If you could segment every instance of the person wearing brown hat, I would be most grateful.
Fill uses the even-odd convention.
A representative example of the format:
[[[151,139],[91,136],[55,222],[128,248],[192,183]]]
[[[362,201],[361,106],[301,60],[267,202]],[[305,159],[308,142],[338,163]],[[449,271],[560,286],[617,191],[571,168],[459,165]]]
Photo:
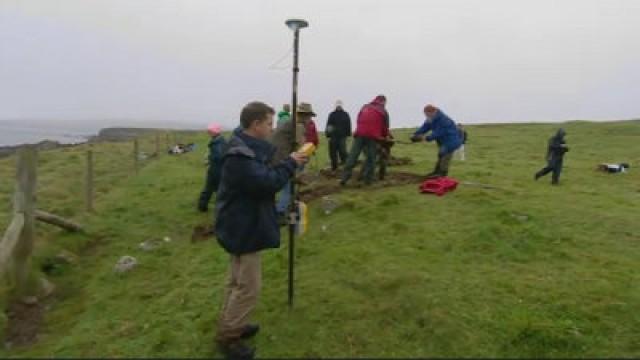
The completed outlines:
[[[448,175],[449,167],[453,154],[461,145],[462,141],[455,123],[440,109],[432,105],[428,105],[423,109],[426,119],[421,127],[415,132],[411,138],[412,142],[418,142],[423,140],[424,133],[431,132],[425,139],[430,142],[435,140],[439,147],[438,154],[438,158],[434,170],[425,176],[428,178],[434,178]]]
[[[305,103],[301,103],[298,108],[297,115],[300,118],[305,118],[304,120],[300,120],[305,124],[305,130],[304,137],[306,143],[313,143],[316,148],[319,146],[319,139],[317,131],[316,125],[312,118],[316,116],[312,109],[310,104]]]
[[[312,117],[316,115],[312,108],[311,104],[303,102],[299,104],[296,110],[297,119],[295,140],[293,134],[293,121],[288,121],[277,127],[269,141],[277,148],[276,153],[273,158],[273,163],[276,164],[285,159],[300,146],[305,142],[305,135],[307,131],[307,124],[312,121]],[[285,216],[286,210],[290,202],[290,190],[291,182],[289,181],[279,193],[279,199],[276,205],[277,212],[281,217]]]

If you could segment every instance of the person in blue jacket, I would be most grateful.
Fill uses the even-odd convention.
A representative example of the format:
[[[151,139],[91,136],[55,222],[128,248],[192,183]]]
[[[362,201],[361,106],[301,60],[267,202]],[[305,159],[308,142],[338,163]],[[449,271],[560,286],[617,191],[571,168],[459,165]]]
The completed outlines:
[[[443,111],[432,105],[428,105],[423,109],[426,119],[421,127],[411,136],[411,141],[415,142],[422,141],[424,134],[431,132],[425,139],[430,142],[435,140],[439,147],[438,154],[438,158],[434,170],[425,176],[428,178],[436,178],[448,175],[449,167],[453,154],[462,144],[462,140],[459,135],[459,132],[454,121],[447,116]]]
[[[236,129],[229,140],[222,162],[222,174],[216,201],[217,220],[215,226],[217,241],[226,252],[230,254],[230,271],[217,326],[216,341],[223,355],[228,358],[252,359],[256,350],[245,344],[244,340],[255,336],[259,329],[258,325],[248,324],[249,317],[257,302],[261,286],[261,262],[260,251],[271,248],[278,248],[280,244],[280,228],[278,224],[275,203],[275,195],[307,160],[303,154],[293,153],[276,164],[270,164],[277,149],[267,141],[271,134],[273,126],[274,109],[261,102],[251,102],[244,107],[240,115],[241,129]]]
[[[201,192],[198,203],[198,210],[202,212],[207,212],[212,195],[218,190],[221,174],[222,158],[226,142],[222,133],[222,127],[217,124],[210,124],[208,127],[208,132],[211,137],[208,147],[209,148],[208,165],[204,189]]]

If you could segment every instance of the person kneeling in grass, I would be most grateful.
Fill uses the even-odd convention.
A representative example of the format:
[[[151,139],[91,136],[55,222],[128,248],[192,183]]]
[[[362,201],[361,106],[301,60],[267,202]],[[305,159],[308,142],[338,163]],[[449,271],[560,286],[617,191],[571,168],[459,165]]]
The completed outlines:
[[[256,335],[259,329],[257,325],[248,324],[249,316],[256,304],[261,286],[261,264],[260,251],[270,248],[278,248],[280,244],[280,231],[277,221],[275,205],[275,195],[294,174],[296,169],[308,161],[304,155],[294,153],[274,166],[270,166],[271,159],[277,149],[266,140],[272,133],[274,110],[262,102],[251,102],[242,109],[240,120],[242,127],[235,130],[228,143],[227,150],[223,157],[223,168],[221,181],[216,202],[217,219],[215,229],[218,242],[231,257],[229,274],[218,322],[216,338],[220,351],[228,358],[252,359],[256,350],[246,345],[243,341]]]

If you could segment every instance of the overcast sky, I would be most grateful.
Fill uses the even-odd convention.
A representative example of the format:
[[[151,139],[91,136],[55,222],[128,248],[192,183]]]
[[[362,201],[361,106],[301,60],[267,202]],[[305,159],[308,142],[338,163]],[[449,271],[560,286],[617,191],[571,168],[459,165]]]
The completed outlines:
[[[304,17],[311,25],[301,33],[300,99],[313,103],[321,128],[336,99],[342,99],[354,116],[361,105],[380,93],[386,94],[393,127],[416,126],[422,121],[422,107],[433,102],[459,122],[548,121],[578,119],[623,119],[640,117],[640,0],[398,0],[394,1],[214,0],[0,0],[0,119],[39,119],[92,120],[100,119],[173,120],[196,122],[220,121],[228,127],[236,124],[241,106],[252,100],[261,100],[278,107],[290,100],[292,35],[283,22],[290,17]]]

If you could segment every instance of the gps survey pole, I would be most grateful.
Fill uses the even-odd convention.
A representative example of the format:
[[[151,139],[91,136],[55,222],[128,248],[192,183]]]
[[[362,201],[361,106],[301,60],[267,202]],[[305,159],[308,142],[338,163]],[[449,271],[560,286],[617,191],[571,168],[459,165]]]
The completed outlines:
[[[296,192],[295,173],[291,180],[290,193],[290,200],[288,217],[289,227],[289,253],[288,276],[288,304],[290,308],[293,306],[294,290],[295,235],[297,219],[296,208]],[[293,48],[294,52],[293,67],[292,102],[291,106],[292,110],[292,115],[291,120],[293,123],[293,135],[292,139],[293,143],[293,148],[296,149],[301,144],[297,144],[297,98],[298,76],[299,69],[298,65],[299,45],[299,35],[300,29],[308,27],[308,22],[301,19],[288,19],[285,24],[294,32],[294,43]]]

